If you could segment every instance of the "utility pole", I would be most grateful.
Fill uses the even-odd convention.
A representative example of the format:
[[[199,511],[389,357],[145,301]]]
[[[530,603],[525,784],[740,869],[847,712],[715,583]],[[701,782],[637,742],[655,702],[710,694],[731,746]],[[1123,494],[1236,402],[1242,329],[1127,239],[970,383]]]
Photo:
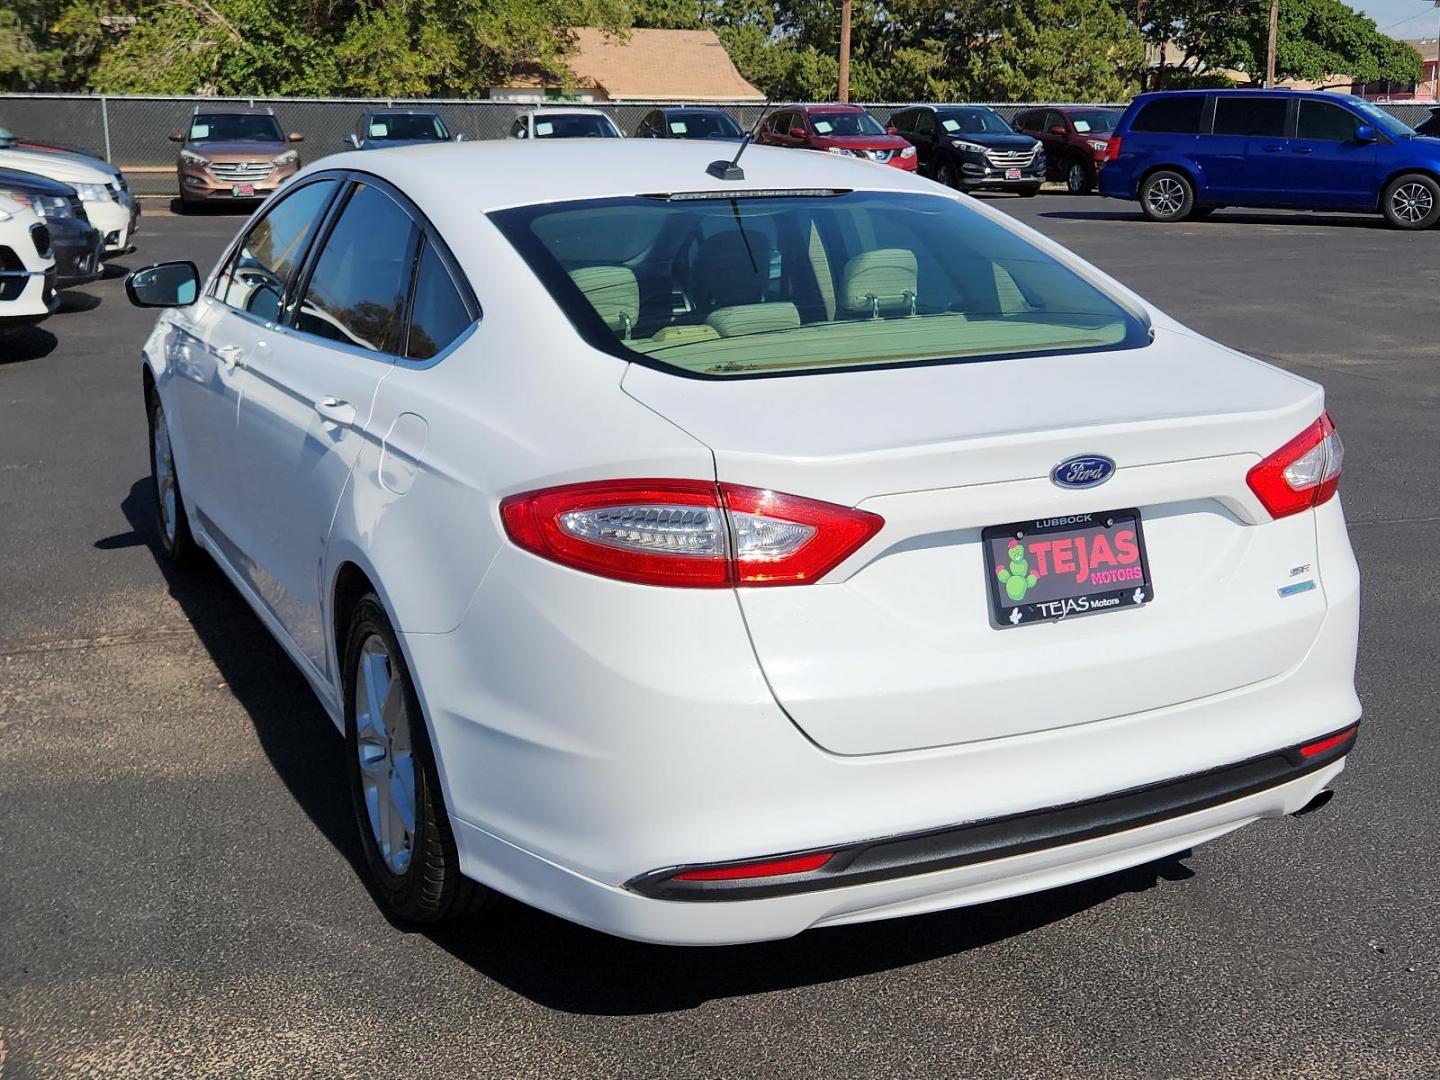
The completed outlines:
[[[842,0],[839,53],[839,72],[838,101],[845,104],[849,99],[852,0]]]
[[[1280,0],[1270,0],[1265,85],[1267,89],[1275,87],[1276,52],[1279,8]]]

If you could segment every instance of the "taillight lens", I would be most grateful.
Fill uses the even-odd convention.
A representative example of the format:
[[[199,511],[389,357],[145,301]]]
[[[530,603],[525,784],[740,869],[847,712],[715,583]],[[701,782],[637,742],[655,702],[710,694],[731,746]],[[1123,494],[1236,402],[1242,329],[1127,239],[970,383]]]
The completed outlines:
[[[1328,414],[1324,412],[1320,418],[1249,471],[1246,482],[1273,518],[1279,518],[1321,505],[1336,493],[1341,474],[1344,454],[1343,445]]]
[[[1120,136],[1116,135],[1112,135],[1109,139],[1104,152],[1104,161],[1108,162],[1115,161],[1119,156],[1122,140]]]
[[[868,512],[771,491],[733,485],[669,479],[605,481],[550,488],[509,497],[501,503],[502,522],[511,540],[530,552],[572,568],[610,578],[644,584],[699,588],[808,584],[821,578],[878,532],[884,520]]]

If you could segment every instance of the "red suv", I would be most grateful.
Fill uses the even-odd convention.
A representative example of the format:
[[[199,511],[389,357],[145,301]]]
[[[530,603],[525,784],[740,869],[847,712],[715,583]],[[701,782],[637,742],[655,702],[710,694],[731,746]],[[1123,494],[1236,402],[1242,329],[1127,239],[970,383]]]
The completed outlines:
[[[786,105],[770,115],[762,125],[756,141],[761,144],[809,149],[869,159],[912,172],[917,168],[916,150],[909,142],[887,130],[865,110],[853,105],[832,104],[828,105]]]
[[[1044,146],[1050,179],[1063,179],[1071,194],[1086,194],[1097,185],[1099,170],[1105,159],[1109,138],[1122,114],[1120,110],[1094,108],[1053,106],[1047,108],[1028,110],[1017,115],[1012,125],[1016,131],[1039,139]]]

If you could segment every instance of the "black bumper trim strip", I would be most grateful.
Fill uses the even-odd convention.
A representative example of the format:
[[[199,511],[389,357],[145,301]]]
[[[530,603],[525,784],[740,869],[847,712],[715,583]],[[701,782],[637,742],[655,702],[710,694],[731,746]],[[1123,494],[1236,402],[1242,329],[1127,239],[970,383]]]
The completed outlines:
[[[860,884],[971,865],[1100,837],[1197,812],[1283,785],[1326,766],[1349,753],[1359,736],[1358,723],[1301,744],[1234,764],[1085,801],[912,834],[868,840],[828,849],[813,849],[746,859],[746,863],[792,858],[822,850],[834,851],[829,861],[817,871],[759,879],[678,881],[675,875],[701,867],[700,863],[673,866],[640,875],[626,883],[626,888],[650,898],[680,901],[728,901],[765,898]],[[1343,741],[1313,757],[1303,757],[1299,748],[1345,732],[1351,732]]]

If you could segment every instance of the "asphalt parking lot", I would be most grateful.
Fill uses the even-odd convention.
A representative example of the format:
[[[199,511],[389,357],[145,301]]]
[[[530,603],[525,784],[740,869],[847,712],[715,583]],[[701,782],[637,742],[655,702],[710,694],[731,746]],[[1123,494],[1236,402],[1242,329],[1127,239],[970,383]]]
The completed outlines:
[[[1365,218],[1223,212],[1202,223],[1145,224],[1129,205],[1047,194],[994,202],[1081,253],[1200,331],[1322,382],[1348,451],[1342,493],[1365,585],[1358,678],[1367,720],[1336,800],[1319,815],[1259,824],[1178,859],[1045,894],[954,912],[811,933],[785,943],[711,950],[670,949],[612,940],[512,903],[483,924],[415,934],[387,924],[362,886],[337,737],[296,671],[216,570],[169,577],[153,552],[137,351],[153,317],[126,305],[120,272],[67,295],[64,312],[0,346],[0,1076],[477,1076],[1434,1077],[1440,1070],[1440,779],[1436,764],[1440,432],[1440,234],[1399,234]],[[120,265],[189,257],[207,269],[243,220],[235,215],[172,216],[148,202],[138,250]]]

